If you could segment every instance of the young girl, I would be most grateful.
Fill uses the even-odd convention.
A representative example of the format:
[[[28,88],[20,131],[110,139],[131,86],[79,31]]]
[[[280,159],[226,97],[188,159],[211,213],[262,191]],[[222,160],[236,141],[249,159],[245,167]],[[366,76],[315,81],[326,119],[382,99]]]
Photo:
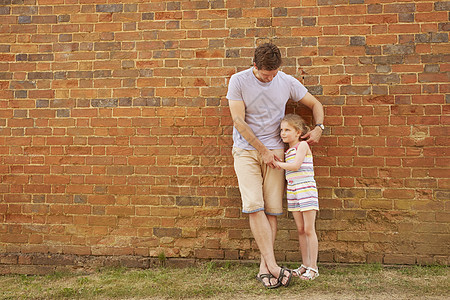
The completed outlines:
[[[299,241],[303,264],[298,268],[293,270],[294,274],[304,280],[314,280],[319,274],[317,265],[318,247],[318,241],[315,229],[315,220],[316,214],[319,209],[318,200],[318,194],[314,177],[313,162],[313,158],[311,150],[307,142],[301,139],[309,130],[305,122],[300,116],[293,114],[288,114],[283,119],[281,123],[281,137],[284,143],[289,144],[289,149],[285,152],[286,162],[277,162],[277,166],[286,170],[288,211],[292,212],[297,228]]]

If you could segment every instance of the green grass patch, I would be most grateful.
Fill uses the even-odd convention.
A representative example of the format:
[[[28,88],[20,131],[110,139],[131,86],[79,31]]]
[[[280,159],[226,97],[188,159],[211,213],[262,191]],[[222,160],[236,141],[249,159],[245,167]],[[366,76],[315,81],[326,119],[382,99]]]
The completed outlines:
[[[320,277],[313,281],[307,282],[294,278],[290,287],[271,290],[264,289],[255,278],[258,269],[258,265],[244,265],[227,262],[221,263],[210,262],[195,267],[181,268],[169,268],[165,267],[143,270],[120,268],[105,268],[90,274],[56,273],[44,276],[8,275],[0,276],[0,299],[158,299],[232,299],[272,298],[270,299],[295,298],[299,295],[310,295],[319,299],[353,299],[382,297],[387,296],[402,299],[421,297],[441,298],[450,294],[449,285],[449,268],[445,266],[425,266],[385,267],[379,264],[357,265],[320,265]]]

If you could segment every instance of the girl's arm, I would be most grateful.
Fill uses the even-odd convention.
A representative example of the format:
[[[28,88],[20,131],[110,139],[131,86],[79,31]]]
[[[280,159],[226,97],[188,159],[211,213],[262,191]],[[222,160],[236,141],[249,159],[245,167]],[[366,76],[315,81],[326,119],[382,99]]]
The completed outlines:
[[[307,154],[309,149],[309,144],[305,141],[301,141],[297,149],[296,155],[293,163],[280,162],[276,162],[276,165],[281,168],[287,170],[292,171],[296,171],[299,169],[303,162]]]

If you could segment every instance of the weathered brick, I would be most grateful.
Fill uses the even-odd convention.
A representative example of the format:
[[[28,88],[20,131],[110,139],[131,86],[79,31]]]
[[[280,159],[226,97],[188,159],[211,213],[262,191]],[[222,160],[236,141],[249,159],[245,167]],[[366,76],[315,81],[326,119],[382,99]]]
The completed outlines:
[[[358,189],[335,189],[334,192],[337,197],[342,198],[363,198],[365,197],[365,193],[364,190]]]
[[[95,42],[94,45],[94,51],[116,51],[121,50],[121,43],[119,42]]]
[[[53,79],[53,73],[51,72],[29,72],[28,75],[28,79],[32,80],[37,79]]]
[[[434,9],[437,11],[449,11],[450,9],[450,2],[448,1],[439,1],[434,3]]]
[[[410,23],[414,22],[415,18],[414,19],[414,14],[412,13],[401,13],[403,14],[399,14],[399,21],[402,22],[412,22]]]
[[[11,8],[7,6],[1,6],[0,9],[0,15],[9,15],[11,12]]]
[[[416,8],[414,3],[404,3],[400,4],[388,4],[384,6],[384,12],[387,13],[396,13],[415,12],[416,10]]]
[[[58,15],[57,18],[58,23],[69,22],[70,20],[70,15]]]
[[[350,45],[364,45],[366,44],[366,40],[364,36],[354,36],[350,38]]]
[[[414,46],[406,45],[388,45],[383,47],[383,53],[390,55],[396,55],[400,54],[401,55],[410,54],[414,53]]]
[[[371,74],[369,77],[369,82],[373,84],[389,84],[400,83],[400,78],[398,74],[380,75],[375,74]]]
[[[276,17],[283,17],[287,16],[287,8],[282,7],[278,7],[273,9],[273,16]]]
[[[10,72],[0,72],[0,79],[5,80],[12,79],[12,73]]]
[[[53,61],[54,59],[54,55],[52,54],[29,54],[28,56],[28,60],[31,61]]]
[[[18,21],[19,24],[27,24],[31,23],[31,16],[19,16]]]
[[[223,259],[225,255],[223,250],[219,250],[203,249],[199,249],[195,251],[195,253],[196,257],[201,258],[208,258]]]
[[[429,34],[416,34],[415,37],[415,42],[418,43],[444,43],[448,42],[448,34],[444,33],[431,33]]]
[[[180,237],[181,235],[181,229],[179,228],[153,228],[153,234],[158,237]]]
[[[369,232],[357,231],[352,232],[346,231],[347,232],[341,231],[339,232],[338,233],[338,241],[342,241],[361,242],[368,241],[369,239]]]
[[[94,107],[114,107],[118,106],[118,99],[92,99],[91,101],[91,105]]]
[[[441,190],[436,190],[435,195],[436,199],[441,200],[448,200],[450,196],[450,192],[449,191]]]
[[[411,264],[415,264],[416,260],[414,255],[403,255],[389,254],[385,254],[383,261],[383,263],[388,264],[407,264],[407,265]]]
[[[176,204],[179,206],[202,206],[203,204],[203,200],[201,197],[185,196],[177,196],[176,199]]]
[[[123,10],[123,4],[104,4],[106,5],[99,4],[101,5],[96,5],[96,11],[99,12],[110,12],[108,13],[122,12]]]
[[[438,28],[439,31],[450,31],[450,23],[439,23]]]
[[[381,13],[383,9],[383,6],[380,4],[369,4],[367,10],[368,13],[370,14],[374,14]]]
[[[341,89],[341,94],[346,95],[366,95],[370,94],[371,88],[370,86],[342,86]]]

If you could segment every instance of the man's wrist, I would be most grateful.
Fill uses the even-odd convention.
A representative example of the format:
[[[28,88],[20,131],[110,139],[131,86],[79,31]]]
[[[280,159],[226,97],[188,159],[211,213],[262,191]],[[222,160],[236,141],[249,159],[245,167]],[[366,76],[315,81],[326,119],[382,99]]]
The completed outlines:
[[[315,123],[315,128],[317,128],[317,127],[321,129],[323,132],[325,128],[323,124],[321,123],[317,123],[316,125]]]

